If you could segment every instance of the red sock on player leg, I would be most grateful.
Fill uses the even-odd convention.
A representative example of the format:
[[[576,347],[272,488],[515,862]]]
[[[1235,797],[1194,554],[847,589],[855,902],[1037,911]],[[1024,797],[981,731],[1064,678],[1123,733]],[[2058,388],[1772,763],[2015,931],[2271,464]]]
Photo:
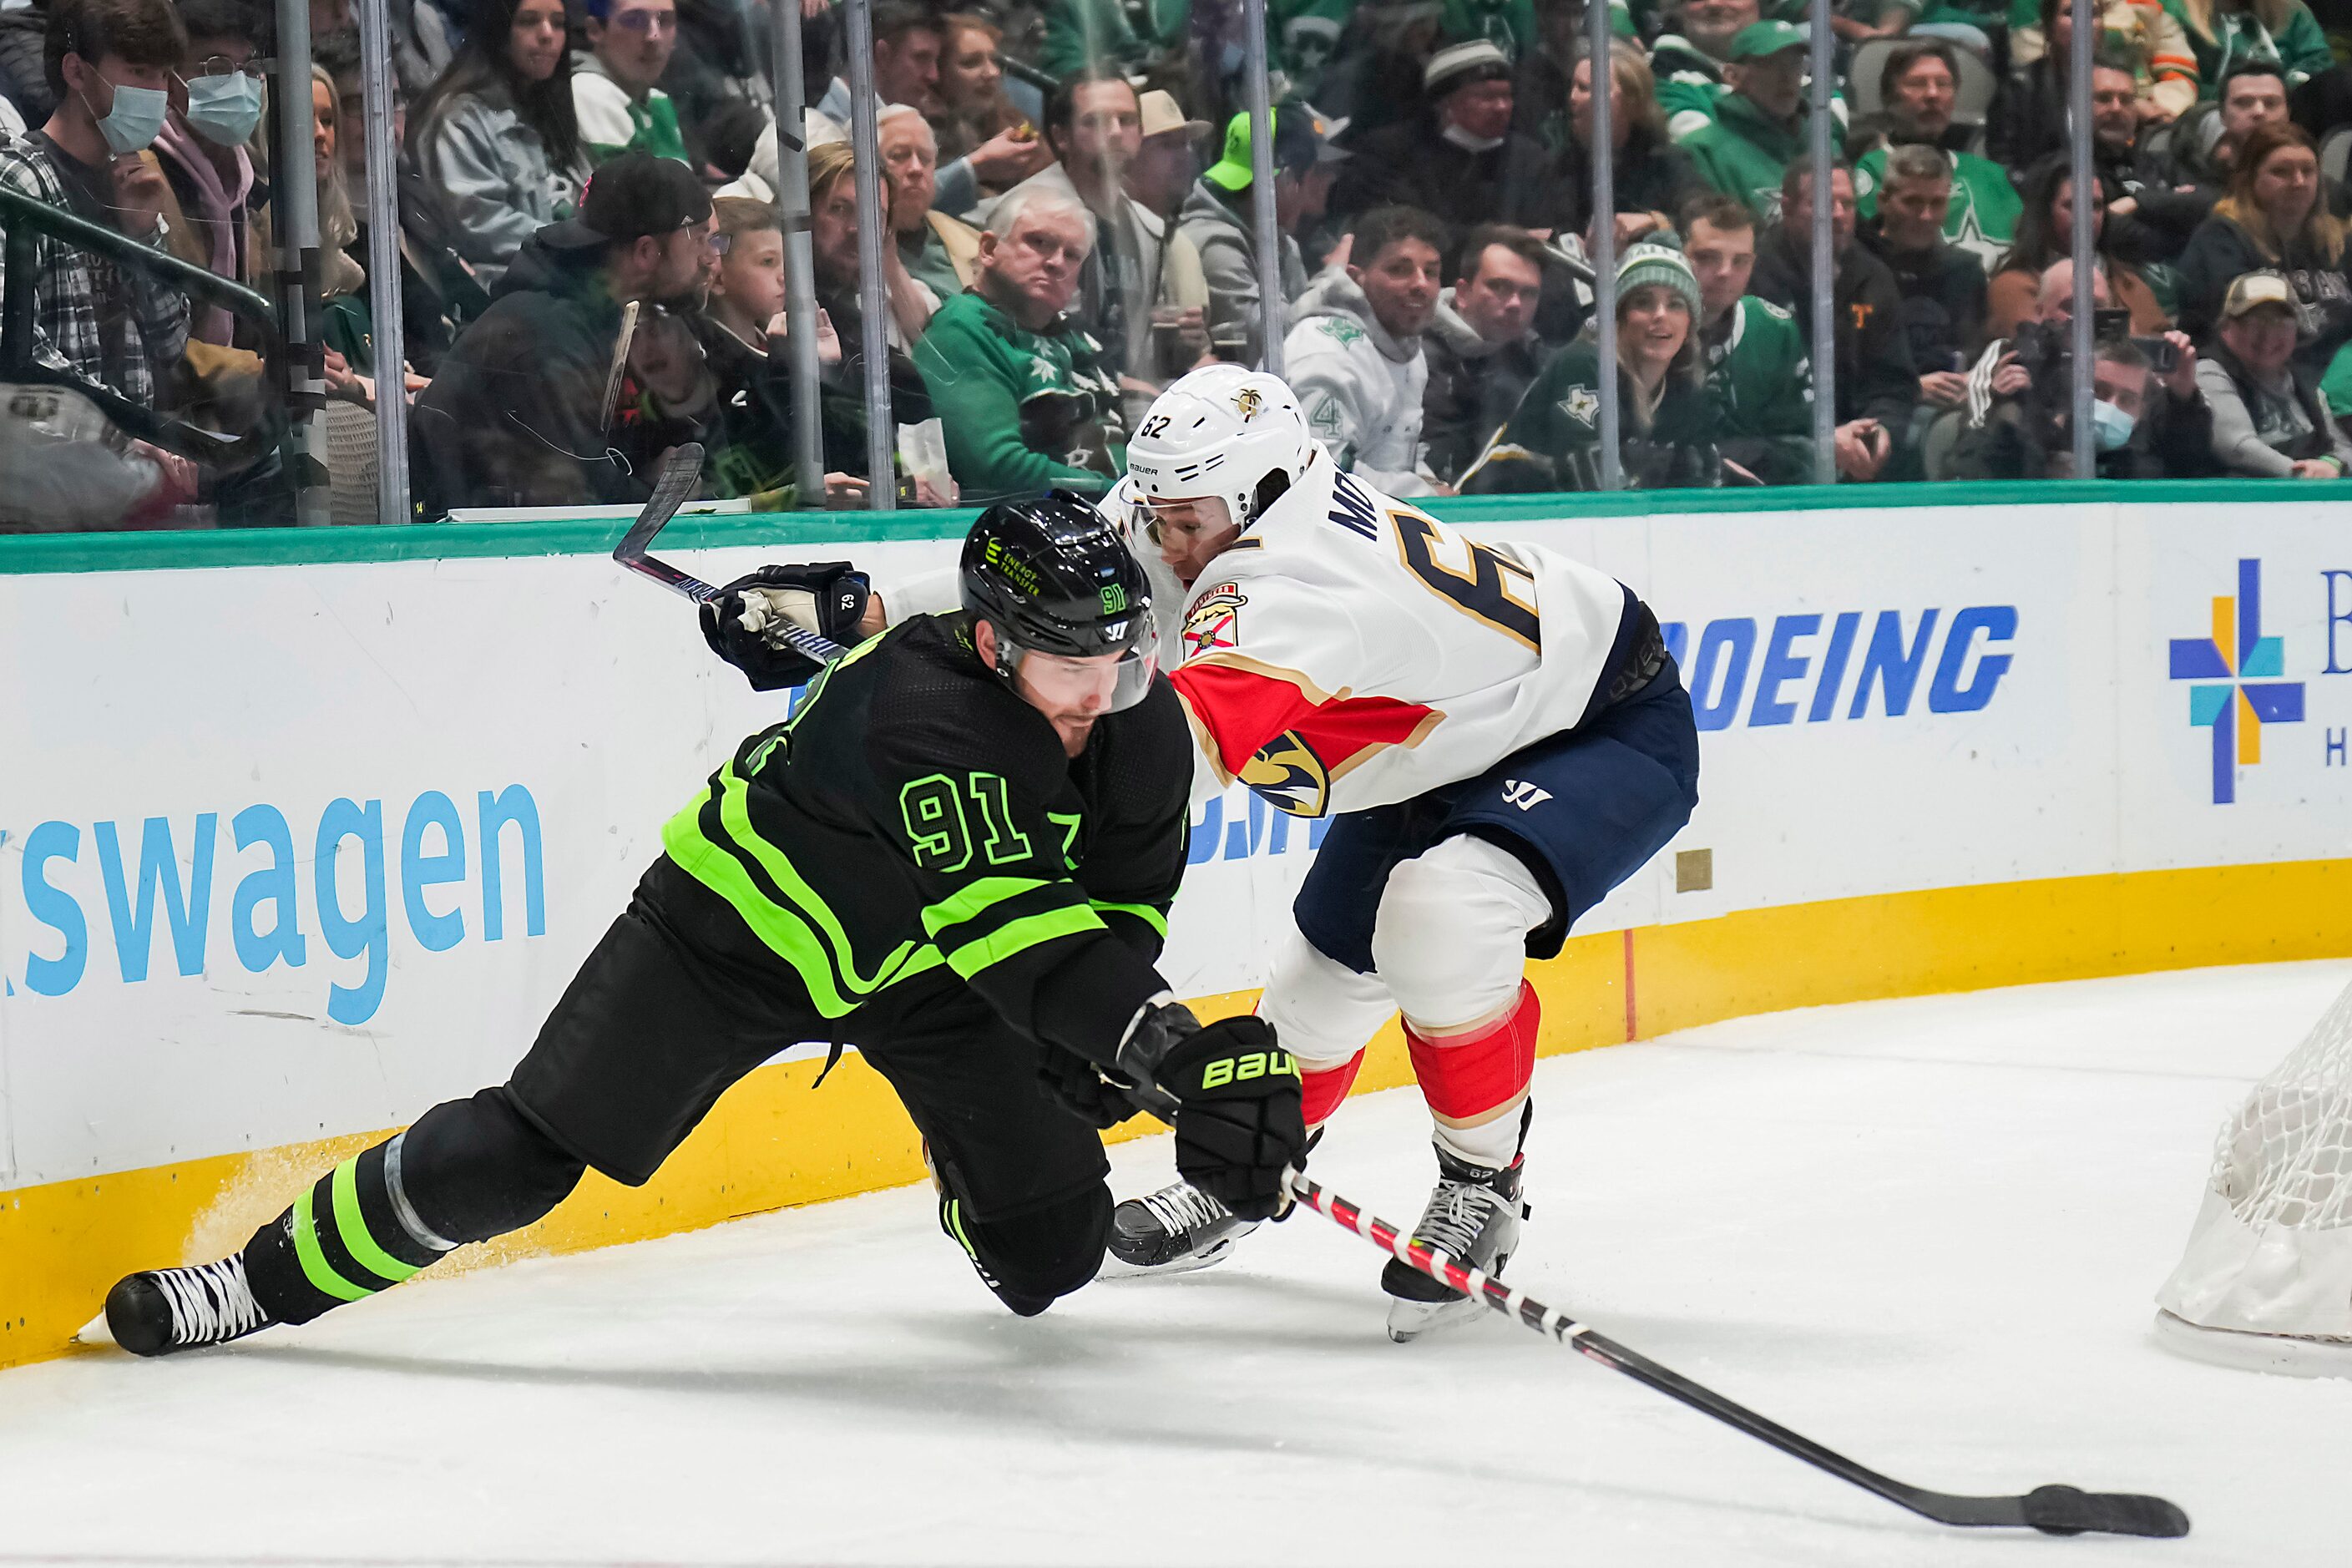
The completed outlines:
[[[1305,1125],[1311,1130],[1327,1121],[1349,1091],[1361,1066],[1364,1054],[1361,1049],[1338,1068],[1302,1069],[1302,1115]]]
[[[1431,1040],[1406,1024],[1405,1036],[1416,1077],[1432,1112],[1450,1122],[1470,1122],[1510,1105],[1524,1095],[1530,1082],[1540,1019],[1540,1005],[1531,985],[1523,980],[1517,998],[1507,1013],[1478,1031]]]

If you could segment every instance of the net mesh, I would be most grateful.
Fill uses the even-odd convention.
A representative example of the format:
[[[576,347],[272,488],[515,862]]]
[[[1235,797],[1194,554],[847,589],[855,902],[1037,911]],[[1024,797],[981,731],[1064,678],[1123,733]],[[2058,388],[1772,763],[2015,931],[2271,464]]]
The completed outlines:
[[[2159,1338],[2181,1349],[2180,1330],[2200,1343],[2185,1353],[2274,1371],[2352,1376],[2352,1362],[2338,1354],[2352,1350],[2352,987],[2347,987],[2293,1051],[2260,1081],[2221,1131],[2211,1176],[2181,1261],[2158,1293]]]
[[[2297,1047],[2259,1083],[2220,1133],[2211,1185],[2242,1224],[2257,1229],[2278,1226],[2294,1230],[2326,1230],[2352,1226],[2352,987],[2346,988]]]

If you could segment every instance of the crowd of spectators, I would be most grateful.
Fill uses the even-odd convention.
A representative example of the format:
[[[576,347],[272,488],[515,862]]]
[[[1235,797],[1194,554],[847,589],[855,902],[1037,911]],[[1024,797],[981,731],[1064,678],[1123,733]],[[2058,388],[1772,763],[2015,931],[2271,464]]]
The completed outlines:
[[[668,447],[703,443],[706,493],[770,508],[967,504],[1054,485],[1101,494],[1156,391],[1202,363],[1259,360],[1269,327],[1313,428],[1341,461],[1400,495],[1594,489],[1811,483],[1816,395],[1830,397],[1835,474],[1848,482],[2074,477],[2074,215],[2091,204],[2095,471],[2103,477],[2340,477],[2352,458],[2352,263],[2346,258],[2352,71],[2336,54],[2352,0],[2101,0],[2088,121],[2095,188],[2077,191],[2067,148],[2074,0],[1836,0],[1829,161],[1812,156],[1810,16],[1798,0],[1612,0],[1605,59],[1591,58],[1583,0],[1269,0],[1276,257],[1262,268],[1239,0],[875,0],[871,9],[881,253],[875,261],[896,460],[872,472],[854,98],[838,0],[801,0],[805,120],[779,132],[772,9],[759,0],[391,0],[395,193],[371,204],[358,44],[347,0],[310,0],[330,483],[338,518],[372,516],[377,401],[405,409],[417,513],[637,501]],[[16,0],[0,12],[0,184],[267,295],[278,275],[281,170],[271,0]],[[295,403],[256,321],[150,270],[45,236],[30,247],[37,363],[68,400],[78,385],[119,417],[109,449],[149,482],[127,516],[238,525],[293,521],[296,474],[269,438],[209,464],[123,410],[241,439],[283,430]],[[1595,99],[1608,92],[1617,363],[1602,364],[1596,324]],[[805,147],[817,308],[803,321],[787,306],[782,152]],[[404,342],[373,342],[368,217],[396,209]],[[817,349],[820,473],[801,473],[790,365],[803,334]],[[1829,204],[1832,363],[1816,371],[1812,216]],[[90,421],[50,397],[11,417]],[[1601,452],[1601,401],[1614,398],[1621,449]]]

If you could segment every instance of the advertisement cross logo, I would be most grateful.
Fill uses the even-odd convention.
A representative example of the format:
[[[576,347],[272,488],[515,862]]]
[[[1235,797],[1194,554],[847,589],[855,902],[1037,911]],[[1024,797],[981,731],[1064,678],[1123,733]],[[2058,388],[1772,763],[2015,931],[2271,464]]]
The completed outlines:
[[[2198,682],[2189,688],[2191,725],[2212,730],[2212,799],[2217,805],[2234,801],[2235,767],[2260,763],[2263,723],[2301,722],[2305,717],[2305,683],[2273,679],[2284,675],[2283,638],[2261,635],[2261,562],[2248,557],[2239,562],[2239,590],[2235,597],[2217,596],[2212,601],[2212,631],[2210,637],[2175,638],[2169,644],[2170,679]]]

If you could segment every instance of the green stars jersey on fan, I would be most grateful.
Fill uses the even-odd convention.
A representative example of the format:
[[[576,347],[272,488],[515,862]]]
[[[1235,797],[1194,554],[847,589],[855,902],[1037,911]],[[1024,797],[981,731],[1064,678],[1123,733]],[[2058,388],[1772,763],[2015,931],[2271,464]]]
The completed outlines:
[[[1106,492],[1123,469],[1126,436],[1118,384],[1105,363],[1101,345],[1084,329],[1064,317],[1041,332],[1025,330],[978,291],[966,291],[943,304],[911,353],[944,426],[949,458],[970,502],[1038,492],[1057,485],[1093,496]]]
[[[2022,207],[2021,198],[2001,165],[1970,153],[1946,153],[1954,170],[1952,195],[1944,229],[1947,241],[1979,259],[1989,276],[2011,245]],[[1857,214],[1864,223],[1874,220],[1878,194],[1885,182],[1886,151],[1876,148],[1856,163],[1853,174]]]
[[[1715,409],[1722,454],[1767,484],[1804,482],[1811,477],[1813,392],[1806,335],[1790,310],[1754,296],[1744,296],[1734,306],[1728,329],[1720,341],[1703,342],[1707,389]]]
[[[1532,0],[1444,0],[1441,19],[1441,35],[1448,44],[1484,40],[1495,44],[1509,59],[1516,60],[1537,47],[1539,40],[1536,12]]]

